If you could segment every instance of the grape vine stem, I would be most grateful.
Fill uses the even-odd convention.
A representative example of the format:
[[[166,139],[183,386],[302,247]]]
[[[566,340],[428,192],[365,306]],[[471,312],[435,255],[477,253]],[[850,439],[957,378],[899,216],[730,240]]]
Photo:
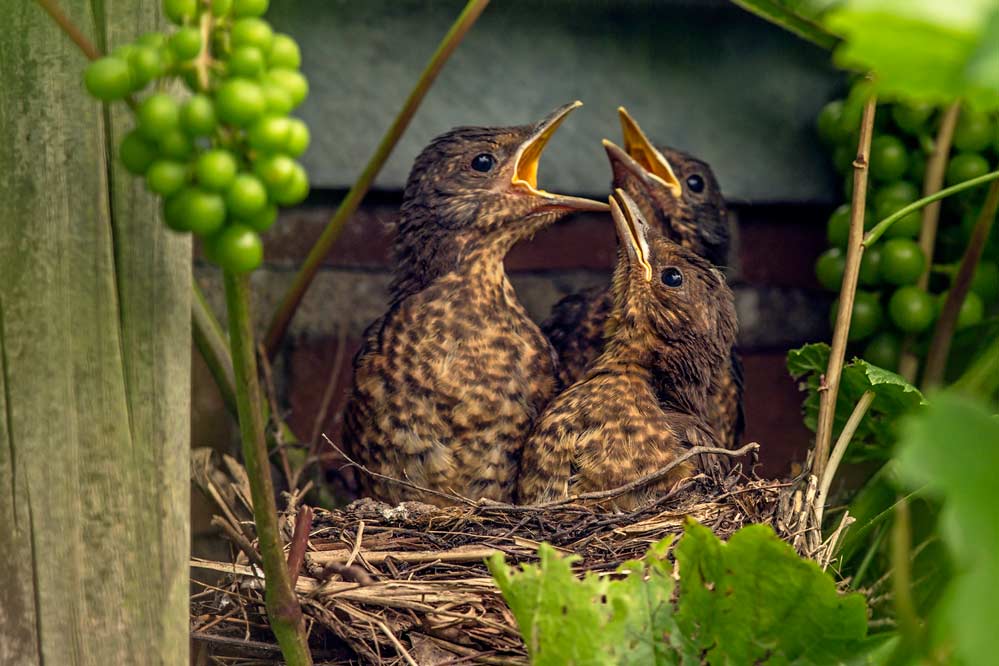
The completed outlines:
[[[355,212],[397,143],[402,136],[434,81],[448,59],[461,42],[488,4],[489,0],[469,0],[427,64],[417,82],[358,179],[351,188],[312,248],[290,287],[283,297],[270,322],[264,341],[269,358],[273,358],[305,293],[348,219]]]
[[[838,310],[834,328],[830,355],[820,399],[812,473],[817,479],[822,479],[828,460],[833,431],[835,409],[841,377],[863,251],[863,225],[865,213],[870,150],[876,106],[876,97],[872,95],[864,105],[857,155],[853,163],[854,173],[849,232],[845,270],[840,293]]]

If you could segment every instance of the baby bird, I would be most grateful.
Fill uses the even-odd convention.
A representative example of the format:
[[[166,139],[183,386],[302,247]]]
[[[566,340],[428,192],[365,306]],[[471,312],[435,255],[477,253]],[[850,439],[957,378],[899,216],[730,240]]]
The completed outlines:
[[[709,165],[681,151],[653,145],[633,118],[622,106],[618,111],[624,138],[624,149],[605,139],[604,144],[612,168],[614,188],[621,188],[632,198],[650,225],[665,236],[718,266],[725,265],[729,249],[729,231],[726,210],[719,185]],[[541,326],[559,355],[561,380],[566,387],[579,379],[603,348],[605,323],[613,302],[610,286],[567,296],[555,305],[549,318]],[[711,392],[709,421],[716,430],[722,444],[731,448],[738,446],[743,427],[741,361],[733,348],[729,360],[717,367]]]
[[[663,467],[692,446],[718,446],[705,414],[714,368],[727,362],[737,332],[733,296],[722,274],[708,260],[669,240],[647,222],[637,203],[621,189],[617,189],[609,202],[619,241],[619,255],[613,281],[613,303],[608,322],[608,336],[602,352],[581,380],[559,395],[542,414],[525,446],[518,494],[520,502],[539,503],[580,493],[616,488]],[[609,500],[614,509],[629,510],[644,503],[696,469],[694,461],[687,461],[658,483]]]
[[[555,393],[557,359],[552,347],[519,303],[504,269],[504,258],[512,246],[574,210],[606,211],[604,203],[546,192],[537,187],[537,169],[542,150],[568,113],[581,104],[577,102],[561,107],[537,124],[502,128],[462,127],[438,137],[418,156],[407,181],[394,249],[396,268],[388,311],[370,326],[355,361],[353,390],[345,411],[345,444],[358,460],[375,473],[474,499],[510,500],[514,491],[521,447],[533,422]],[[367,494],[391,503],[412,499],[441,504],[444,498],[367,476],[361,480]]]

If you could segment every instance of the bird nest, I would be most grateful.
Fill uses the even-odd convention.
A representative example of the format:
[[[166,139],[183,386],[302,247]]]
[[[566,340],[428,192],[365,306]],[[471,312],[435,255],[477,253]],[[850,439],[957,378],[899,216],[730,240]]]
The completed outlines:
[[[812,508],[815,491],[814,476],[787,482],[762,479],[734,465],[727,473],[704,474],[680,481],[664,496],[631,512],[606,510],[600,500],[578,498],[537,507],[475,502],[454,497],[455,505],[443,507],[410,501],[394,506],[364,498],[333,512],[301,506],[301,494],[288,494],[282,525],[296,588],[306,620],[316,664],[527,664],[526,652],[513,618],[488,572],[483,560],[499,552],[512,562],[534,561],[540,541],[579,556],[578,570],[609,573],[626,560],[643,556],[650,545],[670,535],[680,535],[688,518],[701,522],[723,539],[749,523],[766,523],[803,553],[821,561],[834,544],[820,541]],[[219,504],[221,512],[214,520],[234,545],[232,561],[191,560],[196,577],[215,573],[216,583],[201,582],[202,591],[192,595],[191,626],[196,648],[221,664],[277,663],[281,656],[266,623],[260,564],[248,528],[249,493],[244,471],[230,458],[217,467],[203,454],[194,475],[197,483]]]

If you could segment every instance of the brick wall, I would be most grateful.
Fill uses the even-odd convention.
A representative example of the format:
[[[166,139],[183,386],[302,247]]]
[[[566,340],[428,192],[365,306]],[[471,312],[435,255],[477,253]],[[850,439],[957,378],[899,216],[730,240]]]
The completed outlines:
[[[740,322],[740,343],[745,367],[747,424],[746,441],[760,441],[763,470],[773,475],[786,471],[790,463],[802,460],[811,434],[800,424],[800,397],[783,364],[789,347],[828,337],[827,313],[830,299],[819,290],[812,272],[813,262],[823,248],[826,207],[802,205],[734,205],[735,238],[730,279],[735,291]],[[321,429],[336,442],[340,429],[341,410],[350,385],[351,361],[364,328],[384,310],[389,273],[390,226],[398,211],[399,193],[374,193],[348,224],[301,306],[275,368],[275,382],[287,420],[300,438],[310,438],[321,399],[332,380],[333,402]],[[533,317],[542,319],[556,300],[583,287],[607,282],[615,255],[614,233],[606,217],[582,215],[566,220],[514,249],[507,266],[520,299]],[[253,275],[258,329],[262,327],[339,200],[337,194],[319,193],[307,205],[288,212],[266,239],[267,257],[265,267]],[[224,439],[229,417],[224,413],[207,372],[194,372],[195,446]],[[220,272],[198,258],[195,272],[217,313],[223,313]],[[330,375],[339,358],[340,369],[335,378]]]

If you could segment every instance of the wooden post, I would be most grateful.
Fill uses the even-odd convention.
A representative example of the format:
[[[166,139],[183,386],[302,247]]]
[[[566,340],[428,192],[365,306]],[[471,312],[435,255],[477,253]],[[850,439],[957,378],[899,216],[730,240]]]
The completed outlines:
[[[184,664],[188,661],[189,426],[191,256],[189,239],[165,231],[155,202],[138,181],[108,159],[131,122],[126,108],[111,110],[87,97],[80,81],[85,58],[34,2],[0,0],[0,173],[0,661],[5,664]],[[130,40],[161,25],[158,3],[139,0],[61,0],[63,10],[101,49]]]

